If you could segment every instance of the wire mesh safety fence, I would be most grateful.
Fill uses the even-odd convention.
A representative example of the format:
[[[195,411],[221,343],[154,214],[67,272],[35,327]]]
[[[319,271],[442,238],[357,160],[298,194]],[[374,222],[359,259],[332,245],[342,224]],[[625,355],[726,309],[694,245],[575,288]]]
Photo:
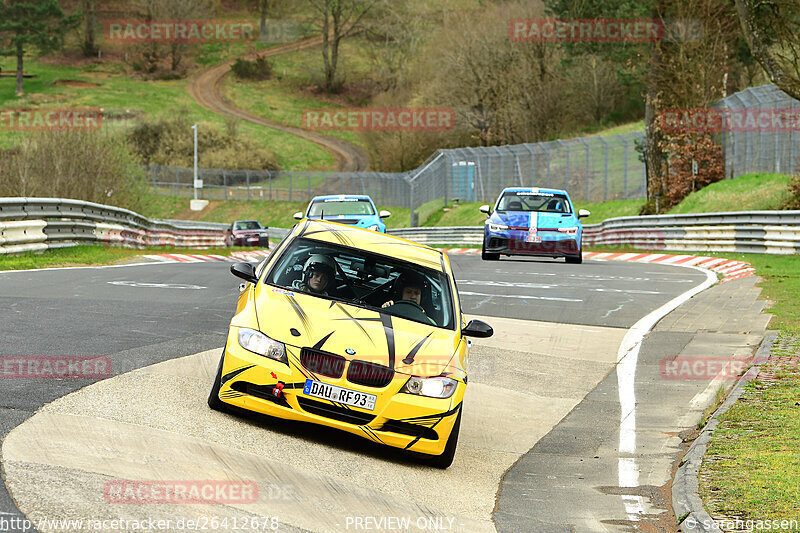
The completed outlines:
[[[759,116],[751,113],[744,117],[743,127],[729,127],[719,133],[718,139],[724,150],[726,177],[735,178],[743,174],[758,172],[792,173],[798,170],[800,153],[800,134],[796,122],[790,123],[780,120],[757,120]],[[780,119],[780,110],[791,111],[794,116],[800,111],[800,102],[791,97],[772,84],[768,84],[743,90],[721,100],[714,105],[715,109],[735,114],[744,110],[765,110],[765,118],[775,117]],[[747,118],[753,120],[752,126],[747,126]]]
[[[198,176],[202,181],[202,188],[198,189],[198,199],[215,199],[308,201],[315,196],[327,194],[368,194],[380,205],[411,208],[410,226],[417,226],[417,209],[425,203],[444,200],[445,204],[454,200],[492,203],[506,186],[550,187],[568,190],[574,200],[597,202],[618,199],[643,198],[646,194],[645,170],[636,146],[644,140],[643,132],[625,134],[589,137],[519,145],[439,150],[415,170],[403,173],[280,171],[252,170],[199,169]],[[193,195],[193,170],[188,168],[149,166],[148,175],[154,192],[188,197]]]
[[[296,171],[198,169],[198,178],[203,182],[197,193],[199,199],[236,200],[292,201],[306,202],[315,196],[333,194],[359,194],[370,195],[378,204],[405,207],[410,207],[409,186],[405,173],[356,172],[352,173]],[[187,197],[194,195],[194,182],[193,169],[180,167],[148,166],[147,171],[153,192]]]

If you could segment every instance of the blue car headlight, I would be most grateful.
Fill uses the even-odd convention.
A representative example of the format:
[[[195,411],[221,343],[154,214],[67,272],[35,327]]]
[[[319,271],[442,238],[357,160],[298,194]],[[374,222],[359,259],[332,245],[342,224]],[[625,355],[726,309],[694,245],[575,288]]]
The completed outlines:
[[[374,224],[366,228],[369,230],[375,231],[379,231],[379,226],[380,225]]]
[[[486,224],[491,232],[497,232],[504,231],[508,230],[508,226],[504,225],[491,223],[487,222]]]
[[[578,229],[580,228],[576,227],[562,227],[557,229],[559,232],[568,235],[577,235]]]

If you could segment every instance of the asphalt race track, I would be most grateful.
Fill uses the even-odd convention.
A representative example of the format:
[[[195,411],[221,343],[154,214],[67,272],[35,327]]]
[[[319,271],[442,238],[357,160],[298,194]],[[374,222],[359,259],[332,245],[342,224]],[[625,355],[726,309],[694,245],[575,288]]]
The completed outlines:
[[[483,318],[495,327],[495,337],[474,342],[461,438],[453,467],[438,472],[363,440],[312,426],[236,417],[211,411],[204,405],[238,292],[239,280],[230,275],[227,263],[184,263],[0,273],[2,356],[94,356],[109,364],[110,380],[0,379],[0,425],[4,482],[0,495],[0,521],[23,518],[20,509],[36,523],[45,518],[160,518],[238,515],[278,518],[278,531],[347,531],[370,530],[539,531],[632,531],[645,522],[661,532],[669,512],[660,495],[679,447],[678,431],[692,426],[715,391],[713,380],[667,381],[659,364],[665,357],[751,354],[767,324],[752,277],[707,289],[668,315],[645,340],[636,356],[620,360],[619,349],[630,329],[645,316],[710,279],[704,271],[667,265],[593,261],[571,266],[560,261],[528,259],[487,262],[467,255],[451,257],[466,314]],[[256,479],[266,502],[234,506],[110,505],[103,501],[103,483],[110,479],[227,479]],[[40,531],[79,531],[50,524]],[[412,527],[398,528],[407,517]]]

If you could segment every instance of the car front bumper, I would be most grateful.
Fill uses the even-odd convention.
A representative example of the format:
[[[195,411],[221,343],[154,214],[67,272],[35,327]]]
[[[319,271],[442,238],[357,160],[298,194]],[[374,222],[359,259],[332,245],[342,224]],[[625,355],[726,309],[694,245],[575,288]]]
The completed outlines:
[[[510,230],[503,232],[492,232],[486,231],[484,237],[484,252],[508,255],[527,255],[553,257],[576,256],[581,254],[580,233],[576,235],[568,235],[550,231],[538,233],[542,242],[528,242],[528,231],[520,230]]]
[[[443,451],[460,409],[466,384],[459,382],[455,393],[448,399],[431,398],[399,392],[408,379],[408,375],[396,374],[388,386],[381,388],[366,387],[349,382],[344,375],[340,380],[318,376],[319,381],[357,391],[377,395],[374,411],[369,411],[356,407],[337,405],[330,401],[304,395],[303,388],[311,373],[300,364],[300,349],[286,345],[289,365],[250,352],[239,346],[236,334],[231,332],[224,354],[220,400],[227,404],[247,410],[284,419],[309,422],[339,429],[385,445],[431,455],[440,455]],[[275,385],[284,383],[279,396],[274,395]]]

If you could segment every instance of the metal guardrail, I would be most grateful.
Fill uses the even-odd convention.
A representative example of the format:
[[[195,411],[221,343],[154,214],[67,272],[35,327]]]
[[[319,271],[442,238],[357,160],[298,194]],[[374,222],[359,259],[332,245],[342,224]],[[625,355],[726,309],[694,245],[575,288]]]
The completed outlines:
[[[75,200],[44,198],[0,198],[0,255],[73,246],[82,243],[99,243],[134,247],[157,246],[192,247],[224,246],[224,232],[227,224],[173,220],[152,220],[131,211],[110,206]],[[584,226],[583,245],[627,245],[645,249],[739,252],[778,254],[800,254],[800,211],[752,211],[741,212],[665,215],[612,218],[598,224]],[[445,246],[473,246],[482,244],[483,226],[408,228],[388,230],[390,234],[428,245]],[[270,238],[282,238],[288,233],[287,229],[269,228]]]
[[[76,200],[48,198],[0,198],[0,255],[67,247],[88,243],[98,243],[132,247],[158,246],[191,247],[195,248],[224,246],[224,231],[226,224],[185,221],[168,221],[152,220],[131,211],[111,206]]]
[[[755,211],[745,212],[712,213],[623,217],[608,219],[602,223],[584,226],[583,245],[627,245],[645,249],[674,251],[678,250],[792,254],[800,253],[800,211]],[[481,245],[483,236],[483,226],[449,227],[414,228],[389,230],[390,234],[405,238],[429,245]]]

